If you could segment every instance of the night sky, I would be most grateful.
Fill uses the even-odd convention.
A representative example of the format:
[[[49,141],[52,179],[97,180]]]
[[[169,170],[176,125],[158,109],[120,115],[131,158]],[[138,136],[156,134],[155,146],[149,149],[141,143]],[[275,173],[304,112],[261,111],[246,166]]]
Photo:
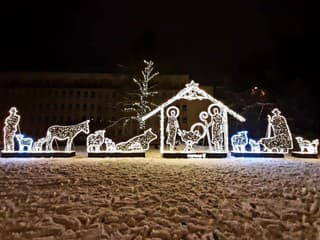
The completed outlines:
[[[229,87],[244,89],[257,85],[279,94],[286,93],[287,86],[293,83],[302,85],[305,93],[317,99],[318,89],[313,87],[314,82],[318,77],[319,61],[318,10],[307,1],[290,0],[278,1],[267,0],[221,1],[160,1],[98,1],[43,1],[39,4],[31,1],[11,2],[1,6],[0,23],[1,28],[0,49],[0,71],[56,71],[79,72],[124,72],[146,59],[154,59],[157,69],[161,73],[184,73],[199,82],[216,85],[222,84],[225,78],[233,79]]]

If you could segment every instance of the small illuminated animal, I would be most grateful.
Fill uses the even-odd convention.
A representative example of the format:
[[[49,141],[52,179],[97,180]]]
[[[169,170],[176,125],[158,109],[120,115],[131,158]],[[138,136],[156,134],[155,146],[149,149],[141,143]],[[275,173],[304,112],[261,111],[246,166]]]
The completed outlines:
[[[252,139],[249,139],[249,143],[251,151],[254,152],[260,152],[261,148],[260,150],[260,146],[259,142],[256,141]]]
[[[241,131],[231,137],[231,142],[233,149],[233,151],[241,152],[245,152],[246,150],[246,148],[245,148],[248,143],[247,131]]]
[[[41,151],[43,150],[43,146],[46,142],[47,140],[48,139],[44,137],[42,138],[41,138],[34,142],[32,149],[34,151]]]
[[[46,150],[48,151],[52,151],[53,149],[52,144],[54,139],[61,140],[67,140],[67,145],[66,143],[65,151],[71,151],[71,148],[73,140],[78,134],[82,132],[86,134],[90,133],[89,132],[89,124],[90,120],[86,120],[86,121],[79,123],[80,124],[66,126],[54,125],[48,128],[46,137],[47,139],[46,146]]]
[[[33,139],[28,137],[29,138],[24,138],[24,135],[22,134],[17,134],[15,135],[19,144],[19,151],[26,151],[31,151],[33,142]],[[27,149],[25,150],[25,146]]]
[[[104,142],[104,138],[105,130],[98,130],[93,133],[89,135],[88,134],[87,141],[87,152],[99,152],[101,150],[101,146],[102,146]]]
[[[313,141],[306,140],[301,137],[296,137],[296,139],[297,141],[301,152],[312,153],[318,153],[318,147],[319,141],[318,139],[314,139]]]
[[[115,142],[111,139],[109,138],[105,138],[106,150],[108,152],[112,152],[116,151],[116,146]]]
[[[117,144],[116,145],[116,151],[145,151],[149,149],[149,146],[150,142],[151,142],[157,138],[157,135],[152,132],[150,127],[149,129],[144,131],[144,133],[134,137],[125,142],[121,142]]]

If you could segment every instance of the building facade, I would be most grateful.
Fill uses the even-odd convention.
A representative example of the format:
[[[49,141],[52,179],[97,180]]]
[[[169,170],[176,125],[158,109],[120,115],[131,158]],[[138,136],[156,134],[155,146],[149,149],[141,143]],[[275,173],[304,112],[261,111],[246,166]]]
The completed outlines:
[[[122,118],[128,116],[128,113],[123,112],[123,104],[126,100],[133,101],[136,96],[127,94],[137,89],[130,76],[126,74],[108,73],[75,73],[29,72],[8,72],[4,73],[0,73],[0,94],[1,98],[0,105],[0,116],[3,122],[11,106],[16,106],[21,116],[20,125],[20,131],[26,135],[36,139],[45,136],[47,128],[52,125],[70,125],[78,123],[90,118],[90,128],[91,132],[98,129],[106,129],[106,137],[112,138],[116,141],[122,141],[131,137],[139,133],[138,124],[131,120],[125,128],[121,122],[114,125],[111,124]],[[157,104],[160,104],[176,94],[186,83],[190,82],[189,75],[160,75],[152,80],[156,85],[155,90],[159,93],[150,100]],[[181,110],[181,124],[185,129],[192,125],[193,119],[197,118],[190,109],[189,103],[182,101],[179,106]],[[147,127],[152,127],[155,132],[158,132],[159,126],[159,121],[155,119],[147,122]],[[76,141],[77,144],[83,144],[86,136],[79,136]],[[204,86],[205,90],[212,95],[213,93],[212,87],[208,86]]]

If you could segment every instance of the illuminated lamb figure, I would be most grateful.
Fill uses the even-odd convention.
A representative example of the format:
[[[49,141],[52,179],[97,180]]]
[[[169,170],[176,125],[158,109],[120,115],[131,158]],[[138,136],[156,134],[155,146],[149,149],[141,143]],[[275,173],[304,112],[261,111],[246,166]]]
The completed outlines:
[[[63,140],[67,140],[67,143],[65,148],[65,152],[70,152],[73,140],[79,133],[84,132],[85,134],[89,134],[89,125],[90,119],[75,125],[65,126],[55,125],[48,128],[46,137],[47,139],[46,146],[46,150],[49,151],[53,151],[53,149],[52,144],[55,139],[62,141]]]
[[[317,139],[311,140],[313,141],[306,140],[301,137],[296,137],[296,139],[298,143],[300,150],[301,153],[317,154],[318,152],[318,148],[319,140]]]
[[[32,149],[34,151],[39,151],[37,152],[43,151],[43,145],[47,142],[47,138],[43,137],[44,138],[41,138],[34,142]]]
[[[285,118],[281,114],[280,110],[276,108],[272,110],[273,115],[272,116],[268,115],[268,121],[267,136],[264,138],[259,139],[259,143],[263,145],[266,152],[288,153],[288,150],[293,148],[293,144],[292,137],[289,127]]]
[[[104,138],[105,130],[99,130],[87,136],[87,152],[98,152],[101,150],[101,146],[104,144],[105,136]]]
[[[247,131],[241,131],[231,137],[231,142],[233,149],[234,152],[245,152],[246,150],[246,146],[248,143]]]
[[[33,139],[28,137],[29,138],[25,138],[23,134],[16,134],[15,137],[16,137],[19,144],[19,151],[27,151],[31,151],[33,142]],[[25,149],[26,146],[26,150]]]
[[[259,142],[256,141],[252,139],[249,139],[249,143],[251,151],[251,152],[255,152],[257,153],[261,151],[260,145]]]

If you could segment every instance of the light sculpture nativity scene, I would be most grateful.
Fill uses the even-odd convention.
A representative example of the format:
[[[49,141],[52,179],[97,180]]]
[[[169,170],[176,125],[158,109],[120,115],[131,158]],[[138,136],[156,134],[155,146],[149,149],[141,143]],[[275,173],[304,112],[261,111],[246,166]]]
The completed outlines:
[[[89,134],[89,120],[84,121],[80,123],[73,125],[64,126],[60,125],[55,125],[48,127],[47,131],[46,136],[40,138],[36,141],[29,137],[25,137],[25,134],[22,134],[20,130],[20,121],[21,117],[18,113],[17,107],[11,107],[9,111],[9,116],[7,116],[4,122],[3,135],[4,148],[1,152],[1,157],[70,157],[75,156],[75,152],[72,148],[74,138],[81,133]],[[59,149],[58,141],[66,141],[66,145],[64,150],[54,149],[53,144],[54,141]],[[15,142],[17,142],[19,146],[15,146]]]
[[[248,139],[248,131],[241,131],[231,137],[232,150],[231,153],[233,156],[240,157],[284,157],[284,154],[288,153],[293,147],[293,143],[292,136],[290,129],[288,125],[285,117],[281,115],[281,111],[277,108],[272,109],[272,116],[268,115],[268,123],[266,136],[256,141],[252,139]]]
[[[141,134],[136,136],[124,142],[116,143],[110,138],[105,137],[105,130],[99,130],[92,133],[87,137],[87,147],[88,157],[145,157],[145,153],[149,148],[151,142],[157,138],[157,135],[152,132],[151,128],[146,130]]]
[[[186,158],[197,157],[201,158],[220,157],[226,157],[229,150],[228,145],[228,113],[243,123],[246,119],[235,112],[200,88],[198,83],[191,81],[173,97],[144,116],[142,118],[143,122],[160,112],[160,151],[163,157],[174,158],[178,157]],[[198,122],[193,123],[189,129],[182,129],[180,122],[180,109],[175,104],[176,102],[187,101],[204,102],[202,106],[208,105],[206,109],[198,113]],[[198,109],[192,109],[192,111],[196,111]]]

